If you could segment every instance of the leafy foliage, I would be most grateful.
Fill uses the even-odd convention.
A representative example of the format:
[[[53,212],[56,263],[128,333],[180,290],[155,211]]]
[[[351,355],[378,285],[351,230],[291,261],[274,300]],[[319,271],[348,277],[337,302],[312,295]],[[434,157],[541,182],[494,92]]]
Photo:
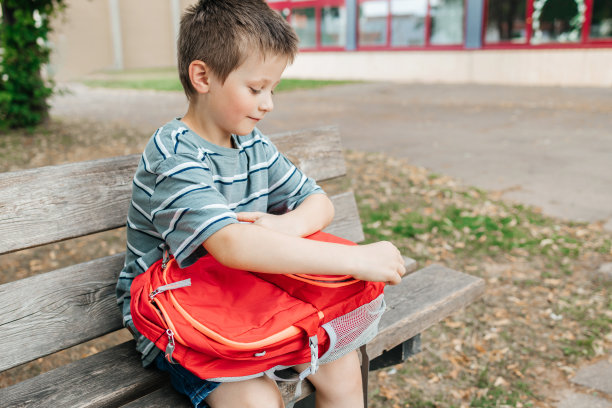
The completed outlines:
[[[42,75],[41,69],[49,60],[50,51],[47,40],[50,29],[50,18],[65,7],[64,0],[2,0],[0,4],[2,8],[2,23],[0,27],[0,128],[12,128],[31,127],[43,121],[48,116],[48,109],[47,98],[53,93],[53,83]]]

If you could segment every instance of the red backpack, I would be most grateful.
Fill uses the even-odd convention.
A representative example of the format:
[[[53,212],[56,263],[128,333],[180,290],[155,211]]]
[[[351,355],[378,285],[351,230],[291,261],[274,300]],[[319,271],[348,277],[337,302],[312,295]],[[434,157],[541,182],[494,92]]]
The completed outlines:
[[[263,274],[234,269],[223,266],[208,254],[189,267],[181,269],[172,257],[163,268],[161,259],[133,281],[131,288],[131,313],[134,324],[138,331],[166,353],[166,358],[171,362],[177,362],[201,378],[213,381],[234,381],[267,375],[276,380],[283,380],[283,370],[294,365],[310,362],[310,367],[298,376],[302,379],[316,371],[319,363],[330,362],[363,345],[377,334],[379,320],[385,308],[383,296],[384,283],[360,281],[348,276]],[[354,243],[319,231],[307,239],[354,245]]]

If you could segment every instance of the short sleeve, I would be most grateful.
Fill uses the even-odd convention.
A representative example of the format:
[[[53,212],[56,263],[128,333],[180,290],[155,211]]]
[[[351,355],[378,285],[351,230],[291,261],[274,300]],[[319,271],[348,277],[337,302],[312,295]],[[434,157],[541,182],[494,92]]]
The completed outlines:
[[[169,246],[171,252],[181,267],[185,267],[193,263],[200,257],[206,254],[203,244],[207,238],[225,226],[238,222],[235,213],[229,208],[228,203],[224,196],[215,188],[210,170],[205,162],[188,155],[173,155],[160,162],[153,171],[158,175],[150,201],[151,217],[155,228]]]
[[[269,139],[265,139],[266,141],[265,146],[269,160],[273,162],[269,169],[268,174],[269,191],[268,212],[276,214],[281,214],[294,209],[311,194],[319,193],[324,194],[324,191],[316,183],[313,179],[308,177],[297,168],[291,161],[278,151],[276,147]]]

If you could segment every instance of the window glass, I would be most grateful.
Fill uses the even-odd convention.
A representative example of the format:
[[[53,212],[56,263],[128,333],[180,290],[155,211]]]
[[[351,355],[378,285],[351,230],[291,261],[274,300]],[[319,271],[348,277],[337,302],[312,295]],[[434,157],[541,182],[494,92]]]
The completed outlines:
[[[612,39],[612,0],[594,0],[593,6],[592,19],[590,30],[590,37],[597,39]]]
[[[321,10],[321,45],[326,46],[346,46],[346,11],[345,7],[323,7]]]
[[[311,48],[316,47],[316,30],[315,7],[310,7],[308,8],[300,8],[292,9],[291,14],[291,24],[300,39],[299,44],[300,48]]]
[[[438,45],[462,44],[464,35],[464,0],[430,0],[431,30],[430,43]]]
[[[557,42],[576,42],[580,41],[581,28],[584,21],[584,12],[586,8],[583,1],[569,0],[550,0],[546,1],[538,0],[534,0],[533,23],[533,33],[531,41],[534,44]],[[578,3],[582,4],[579,10]]]
[[[391,38],[391,46],[405,46],[424,45],[425,41],[427,5],[427,0],[391,0],[391,19],[392,23]]]
[[[506,42],[513,42],[522,43],[526,42],[526,0],[489,0],[488,5],[486,34],[485,35],[485,42],[489,43]]]
[[[387,19],[389,12],[389,4],[387,0],[362,1],[359,6],[359,45],[363,46],[382,45],[387,45]]]

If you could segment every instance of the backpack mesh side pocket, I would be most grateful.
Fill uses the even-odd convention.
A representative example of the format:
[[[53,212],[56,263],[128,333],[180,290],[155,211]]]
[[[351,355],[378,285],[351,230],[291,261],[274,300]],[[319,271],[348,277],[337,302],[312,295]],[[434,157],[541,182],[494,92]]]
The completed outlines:
[[[363,305],[356,309],[327,323],[322,326],[329,336],[330,342],[329,348],[325,354],[319,360],[322,364],[331,362],[340,358],[350,352],[357,349],[371,340],[377,335],[379,322],[386,307],[383,293],[369,303]]]

